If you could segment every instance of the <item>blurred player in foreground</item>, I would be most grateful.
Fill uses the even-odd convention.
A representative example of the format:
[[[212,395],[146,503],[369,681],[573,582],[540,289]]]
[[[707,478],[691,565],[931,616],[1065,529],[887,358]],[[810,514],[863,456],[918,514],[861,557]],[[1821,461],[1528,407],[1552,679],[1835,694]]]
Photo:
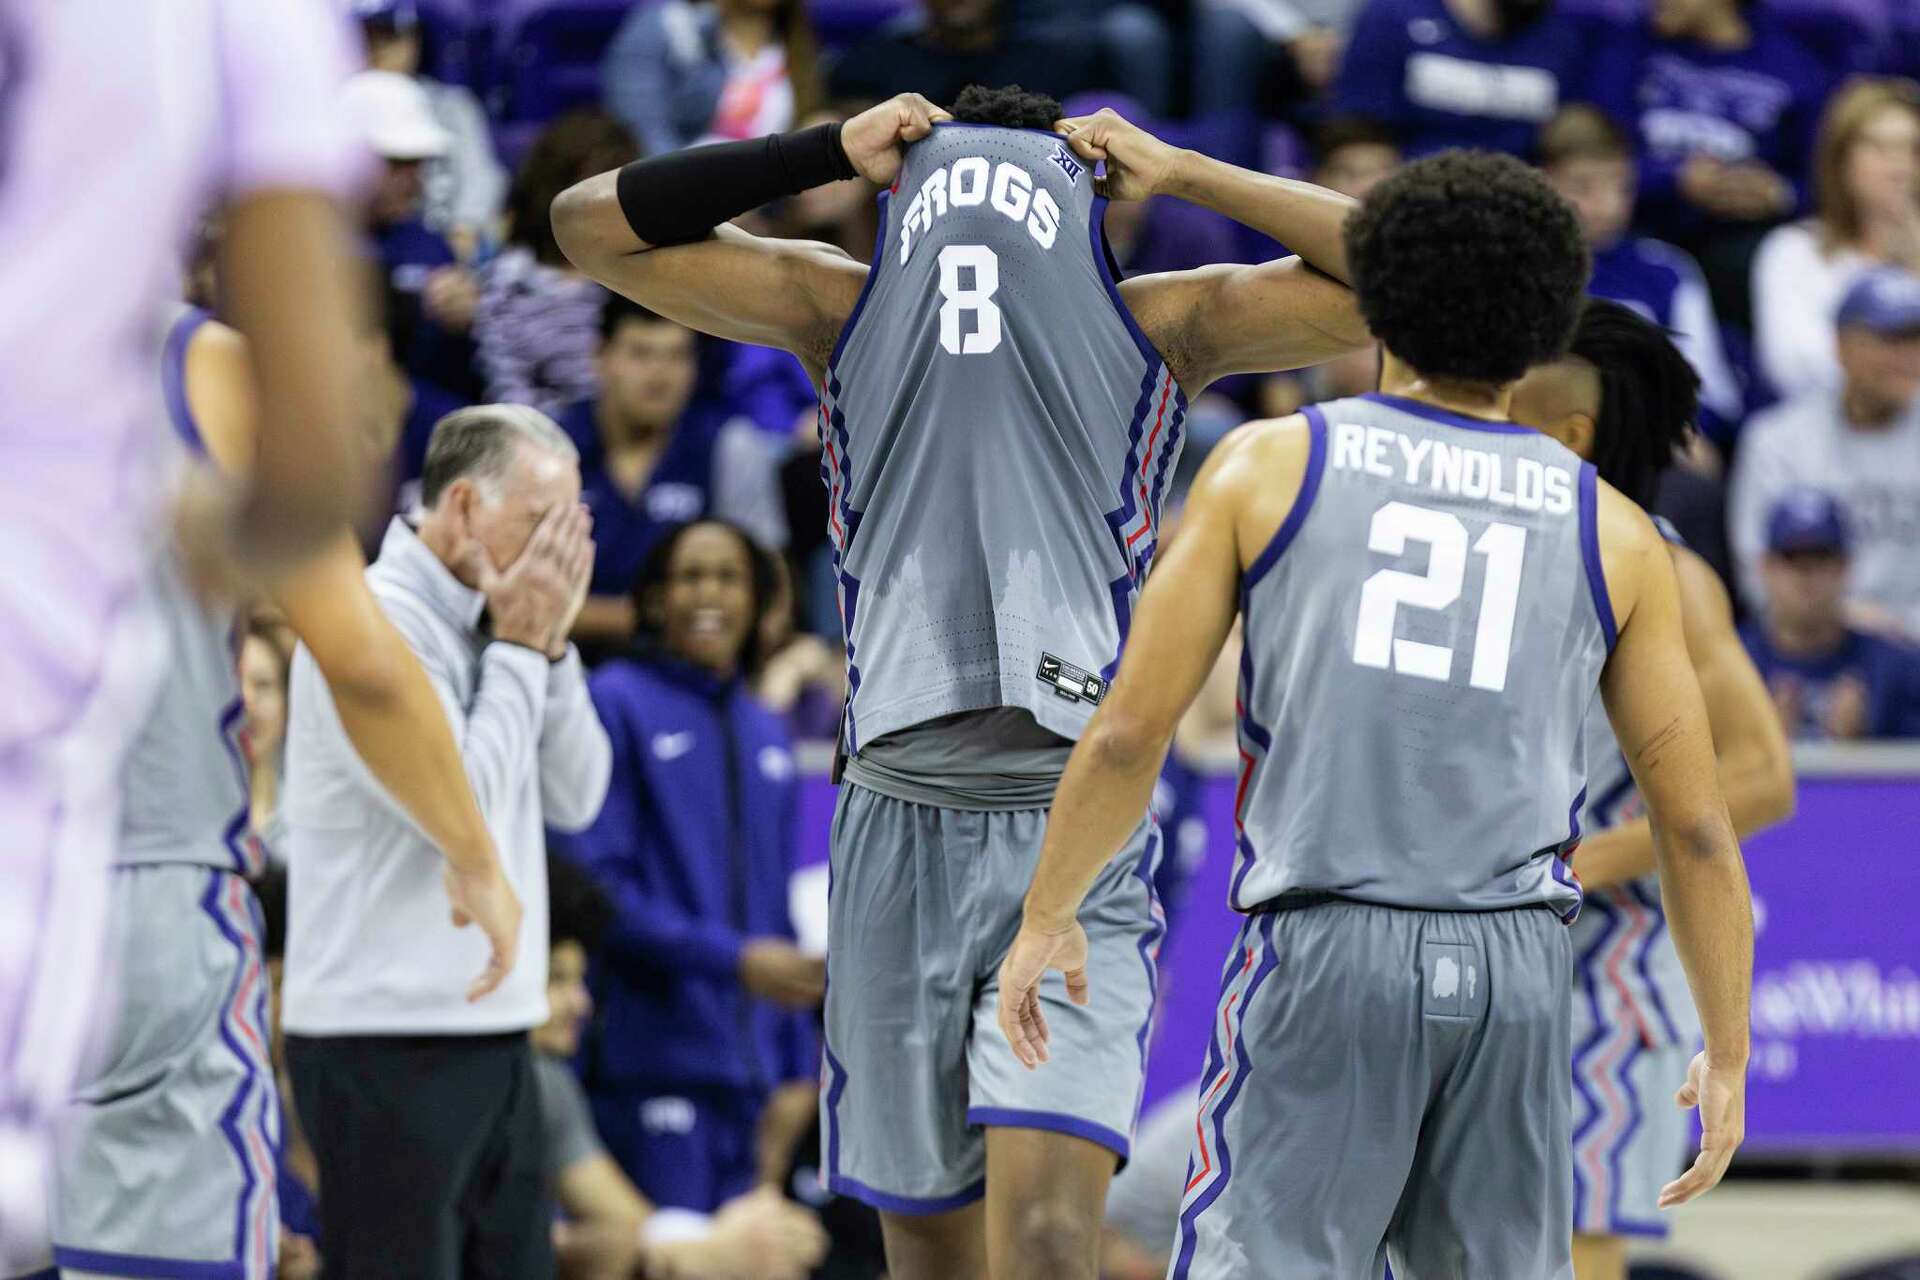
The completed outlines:
[[[1157,544],[1162,502],[1181,447],[1188,399],[1223,374],[1311,365],[1367,341],[1348,289],[1339,230],[1353,203],[1321,189],[1246,172],[1163,144],[1109,111],[1067,122],[1043,95],[971,87],[946,111],[906,94],[840,125],[655,157],[588,180],[555,201],[554,230],[573,263],[611,288],[703,332],[793,351],[821,389],[821,432],[851,689],[841,745],[847,760],[833,836],[823,1133],[829,1185],[882,1211],[890,1271],[900,1280],[979,1274],[1061,1280],[1093,1276],[1106,1184],[1129,1149],[1140,1095],[1160,924],[1150,886],[1160,844],[1142,798],[1123,814],[1130,839],[1108,848],[1090,932],[1115,1001],[1094,1011],[1059,1006],[1061,1067],[1047,1079],[1025,1074],[995,1029],[996,971],[1067,753],[1105,691]],[[1173,193],[1267,233],[1303,255],[1256,266],[1222,265],[1116,282],[1101,232],[1105,201]],[[755,238],[723,223],[771,199],[858,174],[889,189],[871,265],[817,243]]]
[[[115,0],[65,0],[0,7],[0,283],[1,482],[5,484],[4,583],[0,583],[1,805],[9,826],[0,853],[0,1267],[45,1244],[46,1119],[69,1098],[106,984],[107,851],[116,845],[121,761],[148,708],[167,650],[146,578],[165,491],[154,483],[160,437],[152,410],[160,327],[190,226],[209,200],[225,205],[227,311],[248,338],[266,413],[248,485],[198,487],[180,515],[192,558],[258,574],[283,568],[319,550],[353,514],[366,483],[346,432],[348,313],[342,227],[332,200],[349,185],[354,158],[332,115],[333,92],[347,67],[337,20],[324,5],[225,0],[128,5]]]
[[[1507,420],[1512,386],[1531,367],[1563,353],[1579,312],[1587,262],[1573,215],[1533,171],[1506,156],[1453,152],[1416,162],[1377,186],[1345,231],[1361,308],[1385,349],[1379,392],[1237,431],[1202,469],[1163,572],[1148,586],[1119,676],[1068,765],[1022,925],[1002,968],[1000,1025],[1023,1062],[1037,1066],[1052,1052],[1051,1013],[1037,996],[1046,969],[1060,968],[1076,1003],[1089,1000],[1088,942],[1077,915],[1088,887],[1146,798],[1180,716],[1199,689],[1238,612],[1244,616],[1239,839],[1230,903],[1248,916],[1227,965],[1171,1275],[1246,1276],[1251,1259],[1288,1259],[1291,1275],[1372,1280],[1383,1248],[1400,1280],[1453,1275],[1569,1278],[1572,1207],[1569,1107],[1571,921],[1582,893],[1566,866],[1585,787],[1584,718],[1598,686],[1656,822],[1664,897],[1702,1014],[1708,1046],[1681,1084],[1706,1126],[1700,1161],[1660,1194],[1663,1206],[1693,1198],[1719,1181],[1742,1135],[1752,928],[1743,866],[1715,777],[1711,732],[1687,655],[1670,557],[1648,518],[1557,442]]]
[[[270,1061],[261,932],[247,878],[259,873],[260,843],[246,839],[250,796],[238,740],[241,704],[235,649],[240,610],[201,601],[176,555],[162,560],[155,582],[172,654],[166,678],[131,750],[112,886],[123,990],[104,1061],[79,1092],[55,1184],[53,1261],[71,1273],[181,1275],[220,1265],[237,1277],[265,1280],[277,1253],[276,1151],[280,1111]],[[514,963],[519,906],[504,878],[439,701],[426,676],[367,588],[358,547],[343,526],[329,548],[282,577],[274,599],[325,674],[362,758],[447,854],[453,907],[478,918],[493,944],[492,963],[470,991],[477,999],[498,985]],[[176,445],[171,474],[199,467],[244,479],[256,453],[257,418],[245,339],[195,310],[182,307],[164,340],[161,397]]]
[[[1598,702],[1587,713],[1587,790],[1577,868],[1586,897],[1571,931],[1575,953],[1573,1030],[1574,1262],[1577,1280],[1625,1280],[1627,1237],[1666,1237],[1669,1221],[1656,1211],[1661,1188],[1684,1164],[1691,1137],[1686,1113],[1670,1104],[1671,1083],[1685,1074],[1701,1029],[1661,903],[1653,827],[1605,710]],[[1595,466],[1600,477],[1643,507],[1650,507],[1662,473],[1687,441],[1698,406],[1699,378],[1666,331],[1623,305],[1598,299],[1587,302],[1566,356],[1531,370],[1514,389],[1510,417],[1552,437]],[[1735,831],[1742,838],[1788,817],[1795,801],[1790,751],[1767,687],[1742,644],[1727,591],[1711,567],[1656,517],[1673,562],[1686,647],[1704,698],[1720,782]]]

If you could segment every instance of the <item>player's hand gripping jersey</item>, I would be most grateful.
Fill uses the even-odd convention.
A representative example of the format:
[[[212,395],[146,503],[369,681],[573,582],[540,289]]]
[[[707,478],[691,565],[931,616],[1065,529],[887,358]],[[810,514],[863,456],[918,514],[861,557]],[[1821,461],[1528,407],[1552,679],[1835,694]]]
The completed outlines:
[[[997,706],[1027,708],[1044,728],[1076,738],[1112,676],[1138,589],[1156,549],[1161,508],[1184,436],[1186,398],[1120,302],[1099,225],[1104,206],[1091,171],[1057,136],[1039,131],[943,124],[907,152],[897,185],[883,198],[881,228],[868,284],[829,362],[822,389],[823,467],[828,486],[851,688],[844,743],[847,750],[936,716]]]

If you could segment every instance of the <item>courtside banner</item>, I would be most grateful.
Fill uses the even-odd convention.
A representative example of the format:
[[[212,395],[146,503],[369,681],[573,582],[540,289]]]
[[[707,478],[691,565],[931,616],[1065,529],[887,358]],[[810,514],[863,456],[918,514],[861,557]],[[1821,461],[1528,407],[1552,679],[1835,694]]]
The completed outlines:
[[[1920,1153],[1920,751],[1894,748],[1814,749],[1796,752],[1802,772],[1795,818],[1745,843],[1758,923],[1747,1146],[1748,1153]],[[1174,916],[1160,955],[1160,999],[1146,1095],[1148,1105],[1195,1080],[1203,1064],[1222,964],[1239,922],[1224,906],[1231,869],[1233,780],[1223,775],[1202,777],[1196,807],[1210,831],[1206,855]],[[817,777],[803,789],[796,916],[824,918],[825,862],[834,788]]]

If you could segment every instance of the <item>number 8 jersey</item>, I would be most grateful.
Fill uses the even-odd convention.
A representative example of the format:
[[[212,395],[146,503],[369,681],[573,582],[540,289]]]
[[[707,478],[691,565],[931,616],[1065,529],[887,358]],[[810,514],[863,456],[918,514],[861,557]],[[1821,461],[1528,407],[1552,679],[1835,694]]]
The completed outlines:
[[[1296,506],[1243,577],[1244,651],[1240,688],[1240,781],[1231,904],[1242,911],[1293,896],[1326,894],[1405,909],[1478,910],[1545,904],[1571,920],[1582,895],[1568,867],[1585,793],[1584,720],[1616,633],[1598,550],[1595,471],[1558,443],[1525,427],[1467,417],[1396,397],[1373,395],[1307,408],[1311,455]]]
[[[1120,300],[1099,228],[1105,201],[1094,193],[1094,174],[1056,135],[1035,131],[945,123],[907,151],[897,185],[882,197],[881,224],[867,285],[828,363],[821,391],[822,465],[851,685],[842,745],[850,755],[878,737],[935,717],[1002,706],[1028,709],[1043,727],[1076,738],[1116,667],[1137,592],[1156,550],[1162,503],[1182,444],[1186,398]]]

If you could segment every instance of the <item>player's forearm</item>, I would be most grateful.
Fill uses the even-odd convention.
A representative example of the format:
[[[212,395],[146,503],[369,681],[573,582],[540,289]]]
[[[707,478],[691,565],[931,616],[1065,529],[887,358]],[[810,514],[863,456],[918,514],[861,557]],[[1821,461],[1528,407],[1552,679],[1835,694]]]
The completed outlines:
[[[1658,862],[1650,822],[1642,818],[1598,833],[1583,840],[1571,864],[1587,890],[1608,888],[1652,874],[1657,870]]]
[[[1716,1064],[1744,1065],[1749,1051],[1749,1006],[1752,971],[1753,932],[1750,891],[1738,844],[1723,807],[1716,805],[1714,812],[1670,829],[1656,827],[1663,902],[1705,1032],[1708,1055]]]
[[[352,302],[348,283],[353,277],[338,213],[324,196],[307,191],[258,194],[229,208],[222,252],[225,311],[246,339],[260,405],[265,407],[258,430],[248,490],[239,514],[238,548],[264,569],[273,570],[308,557],[358,517],[369,477],[350,426]]]
[[[326,679],[344,731],[363,762],[454,867],[468,873],[479,873],[497,864],[496,852],[438,695],[404,641],[394,632],[385,637],[375,637],[348,669],[316,652],[316,662]]]
[[[1191,151],[1181,151],[1162,191],[1219,213],[1279,241],[1314,268],[1344,283],[1351,284],[1342,228],[1357,203],[1344,195],[1307,183],[1252,172]]]
[[[1718,773],[1733,830],[1741,838],[1773,825],[1790,816],[1794,806],[1794,783],[1788,758],[1763,751],[1741,750],[1719,760]],[[1643,817],[1592,835],[1582,842],[1573,866],[1587,889],[1607,888],[1655,873],[1658,861],[1650,819]]]
[[[1040,863],[1025,901],[1025,920],[1044,929],[1063,928],[1074,920],[1082,900],[1102,867],[1114,856],[1145,815],[1172,734],[1149,731],[1103,711],[1093,718],[1071,756],[1049,817]]]
[[[840,142],[838,125],[823,125],[786,134],[685,149],[635,161],[614,172],[600,174],[560,193],[550,210],[557,244],[574,264],[593,274],[595,264],[652,248],[698,242],[722,224],[780,198],[857,175]]]

